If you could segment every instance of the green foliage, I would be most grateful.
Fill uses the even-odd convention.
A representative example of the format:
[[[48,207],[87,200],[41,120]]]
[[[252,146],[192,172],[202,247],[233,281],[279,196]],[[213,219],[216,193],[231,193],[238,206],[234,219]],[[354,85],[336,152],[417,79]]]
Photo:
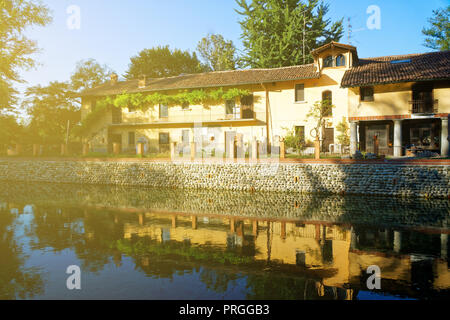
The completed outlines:
[[[303,141],[303,137],[300,136],[295,133],[294,129],[282,128],[286,131],[286,135],[284,137],[285,144],[286,148],[292,148],[298,153],[305,149],[306,145],[304,139]]]
[[[71,126],[79,122],[80,119],[79,108],[73,92],[69,83],[57,82],[51,82],[48,86],[44,87],[40,85],[28,88],[25,93],[25,97],[23,105],[31,119],[27,127],[27,130],[32,141],[28,142],[38,142],[44,144],[54,144],[61,143],[65,141],[67,126],[67,122],[70,121]]]
[[[306,3],[300,0],[265,0],[251,0],[249,4],[246,0],[236,0],[240,10],[236,10],[244,19],[240,21],[242,32],[242,37],[246,55],[242,58],[244,65],[254,68],[270,68],[297,65],[312,62],[311,50],[331,41],[339,41],[343,34],[342,19],[332,24],[330,19],[324,19],[329,10],[329,5],[323,3],[318,0],[310,0]],[[303,57],[303,33],[305,29],[305,57]]]
[[[144,75],[148,78],[160,78],[164,77],[177,76],[181,74],[190,74],[204,72],[209,70],[206,66],[202,65],[195,53],[191,53],[177,49],[172,50],[167,46],[159,46],[151,49],[143,49],[138,55],[131,58],[131,62],[128,69],[125,74],[126,79],[136,79]]]
[[[86,89],[95,87],[107,81],[108,77],[113,71],[109,67],[105,65],[101,65],[94,59],[88,59],[77,62],[76,67],[74,72],[71,76],[71,84],[72,90],[77,91],[82,91]]]
[[[113,97],[109,96],[97,101],[95,108],[82,120],[81,125],[77,130],[77,135],[79,135],[90,127],[111,108],[124,108],[132,106],[133,108],[143,110],[161,104],[169,106],[180,106],[186,103],[193,105],[202,105],[206,107],[219,104],[226,100],[236,100],[240,98],[251,94],[250,90],[234,88],[225,91],[222,87],[215,90],[201,90],[183,91],[170,95],[157,92],[152,94],[130,93],[123,93]]]
[[[425,41],[424,46],[431,48],[435,50],[442,50],[440,51],[450,50],[450,5],[445,8],[441,8],[433,11],[433,17],[429,18],[428,21],[431,26],[428,28],[423,28],[422,32],[426,37]]]
[[[51,20],[48,8],[39,2],[22,0],[2,0],[0,3],[0,109],[12,109],[12,105],[17,102],[16,96],[17,92],[13,87],[13,82],[23,82],[19,75],[19,69],[29,69],[35,66],[35,61],[29,56],[38,51],[36,43],[30,40],[23,35],[25,28],[32,26],[46,26]]]
[[[223,36],[219,34],[209,34],[199,42],[197,46],[197,50],[200,54],[206,64],[212,71],[232,70],[236,69],[237,60],[236,53],[236,49],[231,40],[229,41],[225,40]]]
[[[315,128],[316,132],[315,133],[316,135],[319,134],[321,127],[322,129],[325,125],[326,117],[331,114],[332,114],[332,108],[336,107],[332,104],[330,100],[326,99],[324,100],[315,102],[313,106],[311,108],[307,115],[307,117],[313,118],[316,122],[317,124]]]
[[[343,117],[341,122],[337,125],[336,129],[339,133],[339,136],[338,134],[337,138],[338,141],[341,145],[346,146],[350,145],[350,137],[349,130],[350,130],[348,122],[347,122],[345,117]]]

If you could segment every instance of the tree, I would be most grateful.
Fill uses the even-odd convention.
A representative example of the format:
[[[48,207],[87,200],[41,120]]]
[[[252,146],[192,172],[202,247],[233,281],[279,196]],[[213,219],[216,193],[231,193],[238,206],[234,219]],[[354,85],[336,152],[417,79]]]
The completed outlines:
[[[71,76],[71,89],[75,91],[82,91],[86,89],[92,88],[101,84],[108,80],[109,75],[114,72],[106,65],[101,65],[94,59],[88,59],[86,60],[82,60],[77,63],[74,73]]]
[[[209,34],[201,40],[197,46],[197,50],[204,61],[209,68],[214,71],[232,70],[236,69],[237,62],[236,49],[232,41],[225,40],[223,36],[219,34]]]
[[[61,82],[51,82],[48,86],[44,87],[40,85],[28,88],[25,93],[25,97],[23,105],[31,118],[30,122],[27,128],[30,134],[33,138],[30,142],[46,144],[56,144],[65,142],[68,120],[72,126],[80,121],[79,106],[75,95],[69,83]]]
[[[311,108],[307,116],[312,118],[316,121],[316,125],[311,133],[311,135],[315,137],[316,141],[319,141],[320,137],[320,133],[322,129],[322,138],[326,122],[326,118],[332,114],[332,110],[335,106],[332,104],[330,99],[323,99],[325,100],[315,102]],[[319,145],[315,145],[317,153]]]
[[[0,109],[11,109],[13,104],[17,102],[16,91],[13,87],[13,82],[23,82],[18,73],[20,69],[28,69],[35,66],[35,61],[29,56],[38,50],[36,43],[23,35],[24,30],[30,26],[46,26],[51,20],[49,13],[49,9],[38,1],[16,0],[2,0],[0,3],[0,99]]]
[[[428,19],[428,22],[432,25],[428,28],[423,28],[422,33],[427,37],[425,40],[424,46],[428,47],[435,50],[442,50],[440,51],[450,50],[450,5],[445,8],[441,8],[433,11],[433,17]]]
[[[337,137],[338,142],[342,145],[345,146],[349,146],[350,144],[350,138],[349,129],[350,131],[349,125],[345,118],[346,117],[343,117],[341,122],[336,126],[336,130],[340,133],[339,134]]]
[[[298,154],[305,149],[306,145],[306,144],[303,137],[296,133],[293,129],[283,128],[286,132],[286,134],[284,137],[285,146],[288,148],[291,148],[295,150]]]
[[[300,0],[251,0],[250,4],[245,0],[235,0],[241,9],[235,11],[244,17],[240,22],[243,42],[246,54],[242,59],[244,64],[254,68],[267,68],[289,66],[313,62],[310,52],[314,49],[331,41],[339,41],[343,34],[343,19],[331,24],[331,19],[324,19],[329,10],[329,5],[321,3],[317,0],[308,0],[307,4]],[[303,56],[303,47],[306,51]]]
[[[18,142],[23,133],[23,127],[19,124],[14,116],[9,114],[0,114],[0,154],[5,153],[7,145]]]
[[[128,69],[125,74],[125,78],[130,79],[136,79],[144,75],[149,78],[157,78],[175,76],[182,74],[189,74],[207,71],[207,69],[198,59],[195,53],[190,54],[188,51],[184,51],[177,49],[172,50],[167,46],[160,46],[150,49],[143,49],[138,55],[131,58],[131,62]]]

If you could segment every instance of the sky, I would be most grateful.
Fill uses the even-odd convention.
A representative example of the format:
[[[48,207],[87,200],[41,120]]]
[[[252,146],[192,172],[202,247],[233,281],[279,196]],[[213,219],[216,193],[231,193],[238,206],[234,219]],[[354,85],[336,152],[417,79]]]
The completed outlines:
[[[26,31],[28,37],[36,41],[41,50],[34,56],[39,64],[36,69],[21,72],[22,76],[28,83],[18,86],[19,90],[38,84],[46,85],[51,81],[68,81],[77,61],[93,58],[102,64],[106,64],[121,76],[127,71],[131,56],[137,55],[142,49],[162,45],[168,45],[172,48],[195,51],[198,41],[209,33],[220,33],[227,39],[232,40],[238,49],[242,50],[240,20],[241,16],[234,11],[238,8],[235,0],[68,0],[42,0],[51,10],[53,21],[49,26],[31,28]],[[388,55],[427,52],[431,50],[422,45],[424,38],[421,32],[433,10],[450,4],[448,0],[325,0],[330,6],[328,17],[335,21],[344,17],[345,34],[340,42],[348,44],[347,29],[347,18],[351,18],[352,32],[351,44],[357,47],[359,57],[371,57]],[[366,12],[370,6],[376,6],[380,9],[379,29],[368,29],[367,21],[375,11]],[[76,6],[80,9],[79,29],[77,24],[72,6]]]

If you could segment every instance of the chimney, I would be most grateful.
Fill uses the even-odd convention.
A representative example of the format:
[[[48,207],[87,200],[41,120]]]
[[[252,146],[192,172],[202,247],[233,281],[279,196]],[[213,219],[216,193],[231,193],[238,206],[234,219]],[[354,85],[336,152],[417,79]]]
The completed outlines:
[[[145,88],[147,85],[147,79],[145,75],[142,75],[139,79],[138,83],[138,87],[141,88]]]
[[[118,81],[118,75],[116,73],[112,73],[110,76],[111,81],[110,79],[110,81],[111,85],[115,85]]]

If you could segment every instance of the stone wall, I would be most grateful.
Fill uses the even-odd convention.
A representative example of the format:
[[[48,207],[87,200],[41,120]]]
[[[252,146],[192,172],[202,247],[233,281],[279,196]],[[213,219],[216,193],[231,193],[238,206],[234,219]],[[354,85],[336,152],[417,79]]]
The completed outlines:
[[[218,216],[242,218],[271,219],[297,221],[304,223],[308,221],[358,225],[375,225],[379,228],[412,227],[448,229],[450,222],[450,199],[440,199],[379,197],[359,195],[332,195],[283,192],[247,192],[227,190],[208,190],[155,188],[103,185],[91,185],[7,182],[0,184],[0,209],[10,207],[22,209],[26,205],[33,205],[41,208],[61,208],[96,209],[114,212],[153,212],[169,213],[205,216]]]
[[[360,164],[312,164],[290,163],[222,163],[176,162],[116,161],[36,160],[26,160],[12,159],[10,160],[0,160],[0,180],[7,181],[36,182],[49,182],[87,184],[156,187],[173,188],[215,189],[242,191],[256,191],[347,194],[380,195],[437,198],[448,198],[450,186],[450,167],[443,165]]]

